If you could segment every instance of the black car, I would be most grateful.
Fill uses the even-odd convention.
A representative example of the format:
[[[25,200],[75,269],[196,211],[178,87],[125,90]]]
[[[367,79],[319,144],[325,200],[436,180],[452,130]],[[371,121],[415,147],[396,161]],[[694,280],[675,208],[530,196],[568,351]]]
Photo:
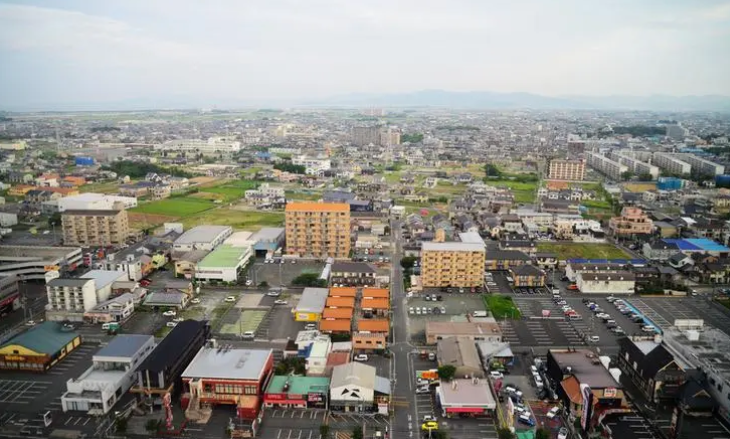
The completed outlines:
[[[441,295],[437,295],[436,298],[437,301],[443,301],[443,297]]]

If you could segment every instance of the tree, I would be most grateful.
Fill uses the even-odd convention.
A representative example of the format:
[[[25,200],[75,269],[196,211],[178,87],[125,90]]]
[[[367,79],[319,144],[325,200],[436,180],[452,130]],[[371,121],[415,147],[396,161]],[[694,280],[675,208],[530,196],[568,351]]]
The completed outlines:
[[[535,433],[535,439],[549,439],[551,438],[550,431],[544,428],[538,428]]]
[[[295,165],[290,162],[284,162],[280,163],[276,163],[273,167],[275,169],[296,174],[306,174],[306,167],[302,165]]]
[[[507,428],[501,428],[497,430],[498,438],[499,439],[514,439],[515,435]]]
[[[315,273],[303,273],[292,280],[293,285],[309,287],[326,287],[327,281],[319,278],[319,274]]]
[[[48,222],[49,226],[53,227],[54,226],[60,226],[61,224],[61,214],[59,213],[54,213],[49,217]]]
[[[487,177],[502,177],[502,173],[494,164],[488,163],[484,166],[485,173]]]
[[[324,424],[322,424],[319,429],[320,433],[321,439],[329,439],[330,428],[328,425]]]
[[[445,381],[449,381],[454,378],[454,377],[456,373],[456,367],[452,365],[447,364],[447,365],[440,366],[438,369],[438,374],[439,378]]]
[[[362,426],[357,426],[353,428],[353,430],[352,439],[362,439],[364,438]]]
[[[651,181],[653,180],[653,176],[649,173],[642,173],[638,175],[638,179],[643,182],[646,181]]]
[[[422,141],[424,137],[424,135],[420,133],[416,133],[412,134],[403,133],[402,135],[401,133],[401,142],[404,143],[418,143]]]
[[[630,171],[625,171],[621,173],[621,179],[625,181],[628,180],[630,180],[633,176],[634,174]]]
[[[416,257],[403,257],[400,262],[402,268],[408,270],[413,268],[417,259]]]

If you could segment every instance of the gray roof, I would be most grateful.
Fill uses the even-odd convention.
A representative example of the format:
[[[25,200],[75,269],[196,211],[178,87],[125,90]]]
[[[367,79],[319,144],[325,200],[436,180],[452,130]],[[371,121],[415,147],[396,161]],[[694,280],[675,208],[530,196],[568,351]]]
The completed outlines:
[[[579,349],[571,352],[555,350],[549,351],[561,369],[571,366],[571,373],[576,376],[579,382],[587,384],[593,388],[600,389],[610,387],[622,388],[621,386],[613,377],[606,367],[599,362],[595,362],[596,356],[591,352],[584,349]]]
[[[449,337],[438,341],[437,352],[440,365],[452,365],[458,368],[466,367],[481,371],[481,363],[474,341],[468,337]]]
[[[93,357],[120,357],[131,358],[151,339],[153,339],[153,335],[131,334],[120,334],[113,338],[109,344],[96,353]]]
[[[376,371],[375,367],[358,362],[350,362],[333,367],[332,376],[330,384],[331,389],[344,386],[355,385],[368,389],[375,389]]]
[[[69,278],[56,278],[46,283],[47,286],[56,287],[83,287],[86,283],[91,281],[91,279]]]
[[[91,270],[83,275],[81,279],[93,279],[95,282],[96,289],[101,289],[120,279],[121,278],[125,278],[122,280],[127,280],[128,276],[125,272],[121,271],[105,270]]]
[[[258,231],[252,235],[251,240],[257,242],[261,241],[268,242],[277,240],[281,235],[285,233],[285,228],[277,228],[269,227],[267,228],[263,228]]]
[[[183,373],[181,377],[192,378],[207,378],[253,380],[259,380],[264,371],[266,364],[273,355],[273,349],[231,349],[202,347]]]
[[[391,389],[390,380],[387,378],[376,375],[375,380],[375,384],[374,388],[375,392],[382,394],[388,395],[391,393]]]
[[[200,243],[206,243],[214,241],[218,236],[232,229],[230,226],[224,226],[206,225],[204,226],[197,226],[187,231],[174,242],[175,245],[182,245]]]
[[[583,280],[597,281],[634,281],[636,276],[632,273],[624,271],[616,271],[614,272],[604,272],[598,273],[582,272],[577,275],[581,276]]]
[[[467,243],[473,243],[477,244],[484,245],[484,241],[482,237],[476,232],[465,232],[463,233],[459,233],[459,237],[462,242]]]
[[[485,251],[484,245],[476,243],[452,242],[424,242],[422,245],[422,250],[427,251],[453,251],[476,252],[481,252]]]
[[[331,272],[336,273],[340,272],[355,273],[375,273],[375,269],[367,263],[349,262],[334,262],[332,266]]]
[[[308,287],[303,290],[303,293],[297,305],[296,312],[306,312],[321,313],[324,309],[329,292],[328,288],[314,288]]]
[[[155,292],[147,296],[144,304],[148,306],[153,306],[158,304],[165,305],[177,305],[182,304],[183,299],[186,294],[179,292]]]

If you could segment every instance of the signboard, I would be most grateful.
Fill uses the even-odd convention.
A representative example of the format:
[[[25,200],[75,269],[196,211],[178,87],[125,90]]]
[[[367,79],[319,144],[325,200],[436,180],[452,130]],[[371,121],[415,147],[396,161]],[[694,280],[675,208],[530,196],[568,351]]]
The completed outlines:
[[[268,400],[284,400],[288,399],[287,395],[282,393],[269,393],[265,394],[265,399]]]
[[[588,432],[590,425],[590,419],[592,415],[593,395],[591,388],[585,384],[581,384],[580,388],[583,399],[583,410],[581,420],[580,418],[581,428],[586,432]]]
[[[16,362],[25,362],[26,360],[26,358],[22,356],[10,355],[6,355],[5,357],[5,361]]]
[[[324,399],[324,395],[320,393],[309,393],[307,396],[307,401],[311,403],[313,403],[322,402]]]
[[[48,265],[44,266],[44,272],[54,271],[58,271],[60,270],[60,266],[56,265]]]
[[[605,388],[603,392],[603,397],[606,398],[615,398],[617,395],[617,389],[615,388]]]

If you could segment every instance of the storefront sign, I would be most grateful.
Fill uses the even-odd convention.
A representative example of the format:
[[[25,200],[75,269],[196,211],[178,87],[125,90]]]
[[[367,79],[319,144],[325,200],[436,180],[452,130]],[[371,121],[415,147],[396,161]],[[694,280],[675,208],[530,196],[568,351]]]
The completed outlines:
[[[603,393],[603,397],[606,398],[615,398],[617,395],[617,389],[615,388],[605,388]]]
[[[269,393],[265,394],[265,399],[268,400],[284,400],[288,399],[287,395],[282,393]]]
[[[324,395],[320,393],[309,393],[307,396],[307,401],[311,403],[322,402],[324,399]]]
[[[26,361],[26,357],[13,355],[6,355],[5,357],[5,361],[14,362],[24,362]]]
[[[593,394],[591,388],[585,384],[581,384],[580,388],[583,399],[583,410],[581,420],[580,420],[582,428],[586,433],[590,427],[590,419],[592,415],[593,410]]]

